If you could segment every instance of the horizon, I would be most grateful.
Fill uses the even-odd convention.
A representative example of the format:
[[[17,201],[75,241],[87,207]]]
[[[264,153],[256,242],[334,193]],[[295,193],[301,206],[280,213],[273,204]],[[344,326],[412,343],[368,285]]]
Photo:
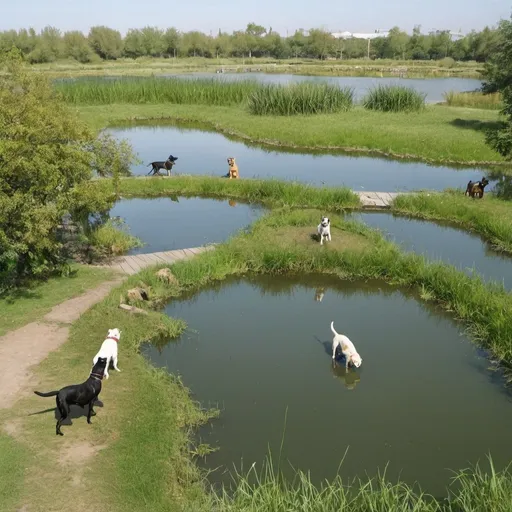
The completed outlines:
[[[473,30],[480,31],[486,27],[494,27],[503,19],[509,19],[512,5],[505,7],[503,0],[488,0],[487,4],[457,0],[451,0],[448,5],[440,0],[433,0],[427,4],[418,0],[390,0],[383,6],[371,1],[361,2],[357,5],[346,7],[331,0],[325,0],[311,4],[301,1],[283,0],[277,11],[271,0],[260,0],[258,7],[242,6],[228,0],[222,0],[214,5],[204,0],[198,0],[175,10],[163,0],[147,0],[142,4],[123,5],[122,0],[111,0],[107,9],[104,0],[91,0],[87,7],[83,4],[71,4],[66,0],[49,0],[44,7],[40,0],[23,0],[3,8],[3,15],[0,21],[0,31],[34,28],[39,33],[45,26],[52,26],[63,32],[78,30],[87,35],[91,27],[102,25],[118,30],[124,37],[129,29],[140,29],[149,26],[164,30],[173,27],[182,32],[198,31],[215,36],[220,31],[230,34],[245,29],[248,23],[255,23],[286,37],[301,29],[306,30],[320,28],[329,32],[373,33],[378,29],[386,31],[396,26],[411,35],[414,26],[420,25],[422,33],[427,34],[433,30],[461,31],[465,35]],[[161,24],[167,16],[169,23]],[[465,14],[462,20],[459,15],[460,11]],[[360,21],[365,10],[365,21]],[[334,18],[341,20],[326,23]]]

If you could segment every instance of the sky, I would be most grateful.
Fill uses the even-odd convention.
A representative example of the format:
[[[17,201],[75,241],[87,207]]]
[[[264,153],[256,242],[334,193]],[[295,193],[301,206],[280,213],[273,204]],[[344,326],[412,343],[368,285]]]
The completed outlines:
[[[330,31],[373,32],[377,29],[389,29],[396,25],[410,33],[415,25],[420,25],[425,33],[432,29],[468,32],[473,29],[480,30],[486,26],[493,26],[502,18],[510,19],[512,4],[505,0],[292,0],[260,0],[256,1],[228,0],[191,0],[187,1],[157,0],[14,0],[1,0],[0,30],[16,29],[33,27],[37,31],[49,25],[56,27],[63,31],[80,30],[86,34],[91,26],[102,25],[117,29],[124,35],[129,28],[141,28],[145,26],[154,26],[164,29],[172,26],[181,31],[199,30],[203,32],[216,34],[219,29],[228,33],[245,28],[248,22],[259,24],[278,32],[282,35],[291,34],[297,29],[322,28]]]

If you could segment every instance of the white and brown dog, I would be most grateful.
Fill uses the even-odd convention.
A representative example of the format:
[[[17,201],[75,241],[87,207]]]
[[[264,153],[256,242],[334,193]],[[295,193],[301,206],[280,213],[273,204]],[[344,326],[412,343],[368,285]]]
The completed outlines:
[[[240,177],[239,174],[239,169],[237,165],[234,157],[229,157],[228,159],[227,157],[228,167],[228,178],[231,179],[237,179]]]
[[[352,363],[356,368],[360,367],[362,363],[362,359],[351,340],[347,336],[337,333],[333,326],[333,322],[331,322],[331,331],[333,332],[334,336],[332,344],[332,357],[333,363],[335,363],[336,351],[339,346],[345,358],[346,362],[346,367],[348,370],[349,363]]]
[[[121,333],[120,329],[114,328],[116,329],[109,329],[107,337],[103,342],[98,352],[93,359],[93,364],[96,365],[97,360],[100,358],[107,358],[107,363],[105,367],[104,375],[107,380],[109,376],[108,370],[111,362],[112,362],[115,370],[119,372],[122,371],[117,367],[118,359],[118,343],[120,339]]]
[[[328,240],[329,241],[331,241],[330,222],[329,218],[327,217],[322,217],[321,222],[318,226],[317,230],[320,238],[320,245],[323,245],[324,238]]]

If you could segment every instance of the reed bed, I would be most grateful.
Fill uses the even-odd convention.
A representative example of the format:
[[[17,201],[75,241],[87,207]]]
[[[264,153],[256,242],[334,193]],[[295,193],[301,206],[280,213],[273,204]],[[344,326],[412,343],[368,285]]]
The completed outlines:
[[[130,77],[132,78],[63,80],[55,83],[55,89],[66,102],[78,105],[103,105],[120,103],[133,104],[161,104],[165,103],[182,104],[200,104],[222,106],[238,105],[246,102],[253,92],[262,87],[256,81],[244,80],[227,81],[219,79],[171,78],[145,77]]]
[[[354,99],[354,90],[348,87],[342,88],[328,84],[299,83],[286,86],[274,84],[263,85],[251,94],[249,101],[249,112],[254,115],[276,115],[281,116],[302,115],[321,114],[345,112],[353,107]]]
[[[484,109],[493,110],[501,110],[503,107],[502,98],[500,93],[495,93],[485,94],[479,91],[467,92],[448,91],[442,95],[445,101],[448,106]]]
[[[426,95],[408,87],[392,85],[386,86],[379,85],[369,91],[363,99],[363,105],[365,109],[384,112],[417,112],[425,109],[425,101]]]

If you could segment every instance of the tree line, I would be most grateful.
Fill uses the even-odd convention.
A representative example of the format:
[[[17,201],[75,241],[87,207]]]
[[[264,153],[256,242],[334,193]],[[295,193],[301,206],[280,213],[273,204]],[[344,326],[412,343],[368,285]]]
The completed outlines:
[[[330,33],[320,29],[297,30],[290,37],[283,37],[275,31],[250,22],[246,28],[229,34],[220,31],[215,35],[208,35],[198,31],[182,32],[173,27],[163,30],[149,26],[139,29],[129,29],[124,38],[118,30],[103,26],[92,27],[87,35],[79,31],[62,32],[55,27],[47,26],[38,33],[33,28],[0,32],[0,53],[8,52],[12,47],[18,48],[29,63],[47,63],[62,59],[73,59],[81,63],[88,63],[125,58],[154,57],[167,58],[192,57],[218,58],[225,57],[264,57],[276,59],[299,58],[324,59],[352,59],[368,57],[368,42],[361,39],[337,39]],[[486,27],[481,32],[473,31],[458,40],[453,41],[448,31],[441,31],[431,34],[422,34],[421,27],[416,26],[411,36],[397,27],[392,28],[386,37],[377,38],[371,41],[369,57],[373,59],[390,59],[437,60],[450,57],[458,61],[469,61],[486,62],[497,45],[500,34],[499,29]]]

